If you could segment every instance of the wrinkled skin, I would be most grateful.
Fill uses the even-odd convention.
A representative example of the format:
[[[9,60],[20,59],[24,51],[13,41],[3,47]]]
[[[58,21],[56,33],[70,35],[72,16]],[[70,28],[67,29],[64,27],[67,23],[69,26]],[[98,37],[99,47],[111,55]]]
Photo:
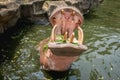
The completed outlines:
[[[67,36],[68,38],[72,35],[73,31],[79,27],[79,25],[83,24],[82,23],[82,19],[83,21],[82,15],[78,13],[73,9],[69,8],[70,9],[62,8],[64,9],[60,9],[56,11],[56,12],[51,15],[50,20],[51,23],[53,27],[52,33],[51,33],[52,35],[50,36],[53,36],[48,39],[46,39],[40,42],[40,44],[38,46],[40,50],[40,61],[42,69],[48,70],[59,71],[64,71],[69,69],[72,62],[74,62],[77,58],[78,60],[79,55],[77,56],[58,56],[52,53],[50,49],[48,49],[44,51],[43,48],[44,45],[49,43],[49,42],[52,38],[54,43],[54,41],[55,35],[59,34],[63,35],[67,32],[68,33]],[[78,33],[82,33],[83,36],[83,33],[82,32],[78,32]],[[81,43],[82,45],[82,40]]]

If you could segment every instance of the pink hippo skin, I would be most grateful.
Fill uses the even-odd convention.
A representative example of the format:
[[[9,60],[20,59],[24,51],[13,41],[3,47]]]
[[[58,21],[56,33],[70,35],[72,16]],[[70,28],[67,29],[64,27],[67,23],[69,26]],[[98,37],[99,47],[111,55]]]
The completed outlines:
[[[55,28],[53,32],[53,36],[54,38],[55,40],[55,36],[54,35],[58,35],[59,34],[63,35],[67,32],[68,34],[67,35],[68,39],[72,34],[75,29],[79,29],[78,28],[83,22],[83,18],[81,13],[76,8],[70,7],[60,7],[62,8],[58,8],[54,11],[53,12],[50,17],[50,21],[53,27],[54,28]],[[50,38],[44,40],[40,42],[41,43],[37,46],[39,46],[40,54],[40,62],[42,69],[56,71],[64,71],[69,69],[72,62],[73,62],[78,59],[79,55],[75,56],[62,56],[62,55],[60,56],[53,54],[51,50],[49,48],[45,50],[43,49],[45,44],[48,44],[50,40],[53,39],[53,38],[50,37]],[[81,43],[79,44],[82,44],[83,36],[83,34],[84,33],[80,32],[82,34],[78,34],[78,36],[82,35],[82,37],[79,39],[77,40],[80,40]],[[54,44],[54,40],[51,40],[53,41]],[[56,29],[55,27],[56,25]]]
[[[68,37],[70,37],[70,36],[77,27],[79,27],[79,24],[80,26],[83,22],[83,18],[82,15],[76,8],[70,7],[63,7],[59,8],[54,11],[53,12],[51,16],[50,17],[50,21],[53,27],[54,26],[56,25],[57,27],[56,32],[54,33],[59,34],[60,34],[64,35],[66,31],[67,33],[68,31]]]
[[[44,39],[46,40],[41,41],[39,45],[40,53],[40,60],[41,68],[47,70],[60,71],[64,71],[69,69],[72,62],[73,62],[80,56],[58,56],[53,54],[50,49],[47,49],[45,52],[43,49],[43,45],[47,43],[48,43],[49,39]]]

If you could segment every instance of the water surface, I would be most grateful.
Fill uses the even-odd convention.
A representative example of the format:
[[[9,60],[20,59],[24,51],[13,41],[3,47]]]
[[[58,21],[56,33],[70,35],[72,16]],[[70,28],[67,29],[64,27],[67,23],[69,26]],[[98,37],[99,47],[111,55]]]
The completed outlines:
[[[83,28],[85,37],[84,38],[84,44],[88,46],[88,50],[81,55],[78,60],[73,63],[72,65],[69,74],[62,80],[120,80],[120,68],[119,70],[120,64],[120,6],[120,2],[119,0],[113,1],[115,0],[104,0],[103,4],[97,8],[90,14],[85,16],[85,21],[82,27]],[[1,79],[8,80],[45,80],[52,79],[52,77],[44,73],[40,68],[39,58],[40,54],[35,50],[35,46],[42,40],[50,36],[51,26],[45,26],[33,25],[25,26],[19,25],[18,29],[15,28],[16,31],[15,34],[13,30],[6,32],[6,34],[1,35],[0,42],[1,40],[0,47],[0,60],[1,64],[0,67]]]

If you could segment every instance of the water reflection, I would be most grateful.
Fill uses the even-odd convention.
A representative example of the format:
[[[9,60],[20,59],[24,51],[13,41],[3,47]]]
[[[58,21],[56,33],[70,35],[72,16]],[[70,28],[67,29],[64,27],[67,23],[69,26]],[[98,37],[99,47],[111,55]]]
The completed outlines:
[[[120,69],[119,71],[120,63],[120,25],[119,20],[120,22],[120,18],[119,14],[120,10],[118,5],[119,1],[110,0],[105,0],[105,2],[100,7],[97,11],[90,15],[91,17],[86,18],[85,21],[84,25],[82,26],[84,31],[85,37],[84,44],[86,44],[89,48],[85,53],[80,56],[78,60],[71,65],[71,68],[67,76],[64,77],[63,80],[120,80]],[[40,41],[48,37],[50,34],[51,27],[45,26],[26,26],[26,28],[23,28],[16,33],[9,35],[10,33],[4,37],[7,37],[7,41],[6,38],[1,38],[0,42],[1,41],[0,45],[6,45],[7,47],[3,46],[0,50],[0,57],[2,56],[2,58],[0,58],[1,61],[0,70],[1,76],[4,77],[4,80],[43,80],[54,79],[54,78],[44,73],[40,68],[39,58],[40,54],[35,49],[35,45],[39,43],[39,41]],[[116,5],[112,6],[110,6],[114,3]],[[2,55],[4,54],[6,54],[7,55]]]
[[[91,30],[92,33],[94,32],[94,34],[92,34],[88,36],[87,35],[85,36],[89,37],[89,41],[88,39],[87,42],[86,41],[88,48],[89,46],[89,50],[88,50],[83,54],[85,55],[82,55],[76,64],[76,66],[79,66],[82,74],[84,75],[82,76],[81,74],[81,79],[83,80],[87,80],[89,79],[94,80],[98,79],[103,80],[110,80],[114,79],[115,80],[119,80],[120,78],[119,73],[120,75],[120,71],[119,69],[120,65],[119,61],[120,63],[120,55],[119,57],[120,53],[120,36],[118,32],[120,31],[119,27],[118,29],[111,28],[107,29],[105,28],[107,27],[102,27],[99,29],[95,31],[94,31],[94,27],[91,26],[92,30],[89,29],[90,31],[87,31],[90,32]],[[90,77],[86,77],[85,78],[85,74],[88,74],[86,75]],[[98,26],[97,26],[95,27],[100,27]],[[88,26],[87,28],[89,28]],[[78,65],[79,64],[81,65]]]

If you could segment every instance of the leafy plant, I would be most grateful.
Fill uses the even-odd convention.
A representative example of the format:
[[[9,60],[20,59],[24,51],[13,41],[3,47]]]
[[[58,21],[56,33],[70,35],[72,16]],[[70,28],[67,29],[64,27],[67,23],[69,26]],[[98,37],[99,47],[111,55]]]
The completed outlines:
[[[43,52],[44,52],[48,49],[48,45],[46,43],[43,47]]]

